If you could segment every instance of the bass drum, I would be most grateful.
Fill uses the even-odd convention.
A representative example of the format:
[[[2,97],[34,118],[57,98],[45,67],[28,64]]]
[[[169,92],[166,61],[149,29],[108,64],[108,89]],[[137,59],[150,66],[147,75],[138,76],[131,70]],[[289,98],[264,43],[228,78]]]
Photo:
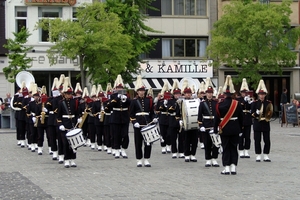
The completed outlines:
[[[198,111],[199,105],[200,103],[198,99],[186,99],[182,101],[182,116],[184,128],[186,130],[193,130],[198,129],[199,125],[198,124]]]

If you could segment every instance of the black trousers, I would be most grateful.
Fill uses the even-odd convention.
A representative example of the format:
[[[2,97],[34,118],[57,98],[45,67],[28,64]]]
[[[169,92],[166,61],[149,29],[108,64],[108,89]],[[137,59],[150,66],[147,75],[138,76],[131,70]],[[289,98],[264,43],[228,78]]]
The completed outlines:
[[[160,129],[160,133],[163,139],[163,142],[161,142],[161,147],[165,147],[167,145],[171,145],[171,136],[168,131],[168,127],[170,126],[166,125],[159,124]]]
[[[48,132],[47,130],[49,137],[50,135],[51,151],[57,151],[58,149],[57,141],[58,137],[56,130],[56,126],[50,125],[48,125]]]
[[[225,135],[225,137],[222,133],[221,137],[223,150],[222,157],[222,162],[223,166],[229,166],[232,164],[238,165],[238,154],[237,147],[239,139],[239,135]]]
[[[94,124],[92,123],[88,123],[88,137],[91,141],[91,143],[95,143],[96,139],[96,128]]]
[[[19,140],[21,140],[20,137],[21,134],[20,133],[19,120],[17,119],[15,119],[16,135],[16,139]]]
[[[19,129],[19,133],[20,135],[19,136],[20,140],[25,140],[26,130],[26,122],[27,121],[19,120],[18,125]]]
[[[205,132],[201,132],[203,137],[203,139],[205,150],[205,159],[207,160],[214,159],[218,158],[218,149],[213,143],[210,136],[209,131],[211,130],[206,130]]]
[[[68,131],[61,131],[61,136],[63,144],[64,160],[76,159],[76,153],[74,153],[72,148],[70,146],[66,136],[67,132]]]
[[[185,156],[196,155],[197,146],[198,142],[198,133],[196,129],[194,130],[190,130],[184,131],[184,149],[185,147],[184,154]]]
[[[262,153],[261,140],[261,136],[263,135],[264,146],[263,151],[264,154],[269,154],[270,152],[271,143],[270,140],[270,131],[261,132],[255,131],[254,132],[254,138],[255,148],[255,152],[256,154],[260,154]]]
[[[113,145],[114,149],[120,149],[122,146],[122,148],[127,149],[129,144],[129,136],[128,134],[129,124],[112,124],[113,129],[114,141]]]
[[[204,133],[198,130],[198,138],[200,143],[204,143],[203,136]]]
[[[35,125],[33,124],[29,124],[30,131],[31,135],[30,138],[31,136],[31,142],[35,144],[37,144],[38,138],[37,128],[33,126]]]
[[[81,129],[82,127],[82,133],[85,140],[88,138],[89,138],[88,133],[88,125],[87,121],[85,121],[82,126]]]
[[[105,125],[103,126],[104,130],[105,138],[104,136],[105,140],[105,145],[109,148],[111,148],[112,147],[111,136],[110,126],[109,125]]]
[[[171,149],[172,153],[183,153],[184,151],[184,135],[183,131],[179,132],[179,128],[173,127],[169,127],[168,130],[168,135],[171,135]],[[178,142],[177,144],[177,140],[178,138]]]
[[[38,136],[38,147],[43,147],[44,137],[44,133],[46,132],[47,141],[48,143],[48,147],[52,147],[50,145],[50,138],[48,136],[48,131],[46,126],[44,127],[39,127],[37,128]]]
[[[244,126],[243,133],[244,134],[240,137],[239,138],[239,150],[244,150],[244,149],[248,150],[250,149],[251,141],[250,135],[251,133],[251,125],[249,126]]]
[[[65,146],[64,148],[63,138],[61,132],[62,131],[60,131],[58,126],[56,126],[57,141],[58,143],[58,155],[64,155],[64,150]]]
[[[143,159],[141,158],[149,159],[151,156],[152,144],[148,145],[145,143],[142,135],[140,131],[142,129],[138,128],[135,128],[134,126],[134,135],[135,147],[136,159]],[[144,142],[144,155],[142,149],[142,148]]]
[[[96,129],[97,141],[97,145],[101,146],[103,144],[104,138],[103,139],[104,133],[104,126],[101,126],[95,125]]]
[[[31,144],[32,143],[31,132],[30,127],[30,123],[26,123],[26,136],[28,144]]]
[[[109,124],[110,135],[111,145],[112,145],[112,149],[114,149],[114,135],[113,130],[114,132],[113,125],[114,124]]]

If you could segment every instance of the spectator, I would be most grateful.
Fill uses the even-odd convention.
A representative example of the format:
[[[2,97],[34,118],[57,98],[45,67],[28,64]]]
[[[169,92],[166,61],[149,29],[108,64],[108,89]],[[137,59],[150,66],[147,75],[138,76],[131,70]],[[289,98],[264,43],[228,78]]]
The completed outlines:
[[[8,93],[6,94],[6,98],[4,99],[5,109],[9,108],[10,106],[11,99],[11,95],[12,94]]]
[[[281,95],[280,104],[281,109],[282,113],[281,111],[282,115],[281,113],[282,117],[281,117],[282,119],[282,123],[286,123],[285,115],[284,110],[284,105],[288,103],[287,98],[287,89],[285,88],[284,87],[283,92]]]

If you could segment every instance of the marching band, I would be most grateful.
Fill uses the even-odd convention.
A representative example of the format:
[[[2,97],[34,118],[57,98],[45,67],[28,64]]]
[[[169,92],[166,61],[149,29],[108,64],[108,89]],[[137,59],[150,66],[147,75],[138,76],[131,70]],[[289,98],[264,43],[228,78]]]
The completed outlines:
[[[204,167],[219,167],[218,156],[222,153],[222,165],[226,168],[220,173],[226,175],[230,174],[235,175],[238,162],[238,158],[250,158],[251,130],[253,123],[256,162],[260,162],[262,153],[264,162],[272,162],[268,156],[270,152],[270,125],[269,120],[273,113],[272,103],[266,99],[267,90],[262,79],[257,87],[258,100],[253,99],[253,93],[250,92],[246,79],[243,79],[240,91],[235,93],[231,77],[227,76],[224,86],[217,91],[209,78],[200,84],[198,91],[189,81],[184,79],[180,89],[178,81],[174,81],[172,89],[165,83],[157,98],[153,98],[152,88],[147,88],[148,92],[146,96],[146,88],[142,81],[142,77],[138,75],[135,86],[136,97],[132,99],[128,96],[121,75],[118,75],[113,88],[109,82],[104,92],[101,85],[93,85],[90,94],[85,86],[83,91],[78,82],[74,91],[70,79],[62,74],[59,79],[54,78],[51,90],[52,94],[48,96],[44,85],[39,89],[33,80],[27,81],[23,80],[18,91],[12,99],[11,105],[15,111],[17,144],[23,148],[27,146],[31,152],[37,152],[41,156],[44,152],[44,137],[46,132],[47,146],[52,156],[52,160],[56,160],[66,168],[78,166],[75,162],[78,147],[87,146],[113,155],[115,159],[121,158],[129,158],[126,151],[129,145],[129,124],[132,122],[134,133],[135,157],[137,161],[137,167],[151,167],[150,163],[152,144],[160,140],[162,154],[170,153],[172,159],[183,158],[185,162],[197,162],[196,155],[198,143],[200,138],[200,147],[204,149]],[[261,148],[261,139],[263,135],[264,149]]]

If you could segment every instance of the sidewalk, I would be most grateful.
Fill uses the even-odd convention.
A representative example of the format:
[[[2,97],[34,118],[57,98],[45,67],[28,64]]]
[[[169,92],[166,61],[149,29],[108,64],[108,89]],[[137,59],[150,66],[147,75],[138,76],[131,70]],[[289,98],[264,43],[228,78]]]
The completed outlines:
[[[239,159],[236,176],[231,175],[225,176],[220,174],[224,167],[214,168],[205,168],[204,151],[198,147],[196,156],[199,162],[184,163],[184,159],[172,159],[170,154],[161,154],[160,144],[157,142],[153,145],[151,159],[152,168],[137,168],[134,150],[134,141],[132,128],[130,134],[130,143],[127,152],[129,159],[116,159],[104,152],[93,151],[86,147],[79,148],[76,162],[79,167],[66,169],[56,161],[52,161],[51,156],[47,154],[47,148],[44,147],[44,154],[40,156],[16,145],[14,130],[0,130],[0,147],[1,153],[0,176],[0,199],[7,199],[123,199],[225,199],[299,199],[300,193],[298,188],[300,184],[299,175],[299,156],[300,128],[291,125],[280,127],[277,121],[271,123],[271,152],[269,156],[272,161],[271,163],[255,162],[254,143],[252,139],[250,154],[251,159]],[[221,165],[221,155],[217,160]]]

